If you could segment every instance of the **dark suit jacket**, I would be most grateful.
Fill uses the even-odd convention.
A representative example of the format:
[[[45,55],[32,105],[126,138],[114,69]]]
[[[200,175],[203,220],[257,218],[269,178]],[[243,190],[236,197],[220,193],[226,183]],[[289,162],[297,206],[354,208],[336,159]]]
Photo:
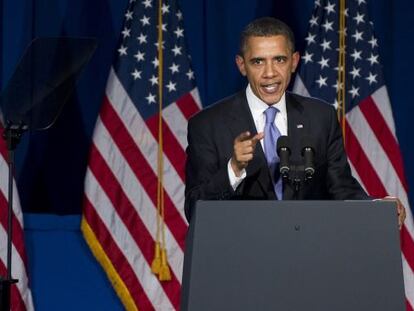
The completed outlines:
[[[249,162],[246,170],[247,176],[235,191],[231,187],[228,175],[227,164],[232,155],[234,139],[241,133],[248,130],[253,134],[257,133],[244,90],[215,104],[205,109],[190,119],[188,126],[188,141],[186,171],[185,209],[187,218],[191,217],[192,208],[197,200],[247,199],[255,200],[276,198],[264,153],[260,143],[257,143],[253,160]],[[359,184],[352,176],[343,145],[342,136],[335,110],[332,106],[313,98],[309,98],[286,92],[286,100],[288,120],[288,134],[291,145],[292,153],[290,159],[292,163],[301,163],[301,136],[307,135],[313,138],[316,151],[315,158],[315,172],[312,181],[304,183],[295,197],[292,186],[284,184],[283,199],[318,200],[330,199],[334,200],[357,199],[365,199],[369,198]]]

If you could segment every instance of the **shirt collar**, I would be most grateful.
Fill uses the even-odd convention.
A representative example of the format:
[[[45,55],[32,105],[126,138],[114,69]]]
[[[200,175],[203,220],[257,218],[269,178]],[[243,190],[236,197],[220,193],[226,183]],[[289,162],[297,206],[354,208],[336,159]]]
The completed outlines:
[[[264,102],[255,95],[252,90],[250,85],[249,83],[246,89],[246,95],[249,107],[252,114],[253,118],[255,121],[259,118],[262,118],[263,116],[264,111],[270,106]],[[286,93],[284,92],[279,102],[276,103],[271,106],[274,107],[278,109],[282,117],[286,120],[287,120],[286,97]]]

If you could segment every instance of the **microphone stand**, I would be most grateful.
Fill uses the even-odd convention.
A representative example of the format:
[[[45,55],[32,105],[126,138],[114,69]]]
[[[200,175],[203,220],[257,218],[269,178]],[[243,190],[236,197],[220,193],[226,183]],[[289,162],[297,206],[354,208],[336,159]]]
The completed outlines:
[[[307,172],[304,165],[295,165],[291,164],[290,167],[289,175],[283,176],[283,181],[288,184],[293,185],[292,186],[294,193],[293,198],[294,200],[298,200],[299,196],[299,194],[302,184],[308,182],[312,180],[312,174],[307,173]]]
[[[302,179],[300,175],[303,175],[301,174],[304,170],[304,167],[300,165],[291,165],[291,170],[293,173],[293,179],[292,177],[289,181],[293,187],[294,193],[294,197],[293,195],[294,200],[298,200],[298,196],[302,183]]]
[[[14,152],[26,128],[23,124],[16,126],[8,123],[5,128],[3,133],[3,137],[6,141],[8,153],[8,157],[7,161],[9,169],[8,180],[8,201],[7,224],[7,275],[5,279],[0,276],[0,310],[5,311],[10,310],[11,292],[11,286],[19,281],[12,278],[12,244],[13,222],[12,223],[13,215],[13,179],[15,162],[14,161]]]

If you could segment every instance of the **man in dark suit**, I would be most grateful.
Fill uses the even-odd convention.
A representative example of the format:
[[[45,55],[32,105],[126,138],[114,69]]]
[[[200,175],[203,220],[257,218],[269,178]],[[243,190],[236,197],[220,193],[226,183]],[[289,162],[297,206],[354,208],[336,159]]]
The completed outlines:
[[[286,92],[292,73],[296,70],[300,57],[294,46],[294,37],[290,27],[275,18],[261,18],[250,23],[242,33],[239,53],[236,57],[236,63],[242,75],[247,77],[249,84],[245,90],[222,100],[199,113],[190,120],[188,126],[188,141],[186,171],[186,200],[185,205],[186,215],[189,220],[196,200],[249,199],[308,199],[319,200],[370,199],[356,180],[352,176],[343,145],[342,137],[335,110],[332,106],[313,98],[308,98]],[[291,163],[301,163],[302,136],[310,137],[315,151],[315,172],[310,182],[303,182],[298,192],[290,183],[283,182],[278,173],[278,157],[275,150],[275,140],[282,135],[288,135],[291,146]]]

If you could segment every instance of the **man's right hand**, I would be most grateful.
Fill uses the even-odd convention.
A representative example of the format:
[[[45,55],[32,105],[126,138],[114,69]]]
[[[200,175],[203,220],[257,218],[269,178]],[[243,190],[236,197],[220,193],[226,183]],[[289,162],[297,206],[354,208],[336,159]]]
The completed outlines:
[[[236,176],[239,177],[241,176],[242,172],[247,166],[249,161],[253,159],[253,156],[256,145],[264,136],[264,133],[262,132],[252,136],[250,132],[246,131],[237,136],[234,141],[234,146],[233,155],[231,159],[231,166]]]

